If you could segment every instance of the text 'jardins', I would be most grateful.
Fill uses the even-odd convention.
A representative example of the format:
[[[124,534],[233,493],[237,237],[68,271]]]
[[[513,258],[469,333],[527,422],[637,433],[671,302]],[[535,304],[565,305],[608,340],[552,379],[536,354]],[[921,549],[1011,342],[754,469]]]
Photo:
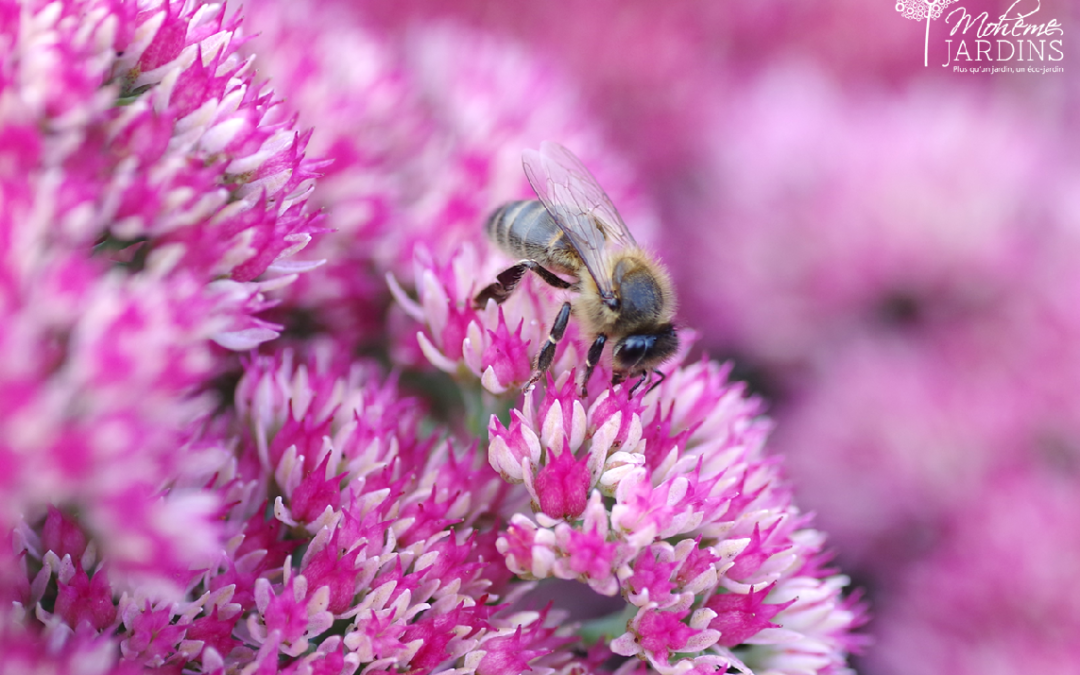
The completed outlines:
[[[1060,22],[1053,18],[1043,23],[1030,23],[1026,20],[1039,11],[1040,6],[1026,12],[1016,9],[1021,0],[1017,0],[994,21],[990,21],[988,12],[972,15],[962,6],[946,15],[946,23],[952,26],[949,35],[955,39],[946,39],[947,52],[946,59],[942,66],[948,66],[953,62],[1058,62],[1064,59],[1063,35],[1065,30]]]

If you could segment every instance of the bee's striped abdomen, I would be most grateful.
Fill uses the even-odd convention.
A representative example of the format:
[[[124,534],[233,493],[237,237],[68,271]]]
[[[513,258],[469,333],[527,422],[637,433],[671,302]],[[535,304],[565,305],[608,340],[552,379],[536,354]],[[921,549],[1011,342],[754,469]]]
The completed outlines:
[[[576,253],[566,240],[561,230],[541,202],[534,200],[510,202],[497,209],[488,220],[485,227],[487,236],[503,250],[512,256],[536,261],[542,264],[573,272],[577,266],[568,263],[567,256],[576,259]]]

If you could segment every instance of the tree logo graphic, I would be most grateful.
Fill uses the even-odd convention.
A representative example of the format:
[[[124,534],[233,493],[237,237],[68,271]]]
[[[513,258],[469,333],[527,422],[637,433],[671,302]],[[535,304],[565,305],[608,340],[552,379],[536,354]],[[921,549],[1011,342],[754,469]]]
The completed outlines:
[[[928,67],[928,48],[930,21],[940,17],[945,7],[957,0],[936,0],[932,1],[924,0],[897,0],[895,8],[905,18],[917,20],[926,19],[926,35],[924,45],[924,67]]]

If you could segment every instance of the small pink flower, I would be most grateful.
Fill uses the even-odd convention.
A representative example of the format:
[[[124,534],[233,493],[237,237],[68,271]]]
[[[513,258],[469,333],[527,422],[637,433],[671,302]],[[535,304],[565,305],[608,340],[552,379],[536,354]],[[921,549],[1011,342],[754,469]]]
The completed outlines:
[[[523,386],[531,373],[531,364],[527,371],[517,358],[529,353],[530,345],[540,345],[547,337],[540,320],[550,321],[558,307],[549,300],[537,300],[543,303],[539,311],[509,312],[509,308],[491,303],[486,307],[474,310],[471,298],[482,289],[477,279],[496,276],[496,267],[490,260],[481,267],[474,250],[470,245],[455,252],[447,265],[436,265],[428,260],[430,255],[420,250],[414,263],[418,300],[412,300],[394,278],[390,277],[390,288],[398,302],[410,317],[426,324],[426,329],[416,335],[421,353],[439,369],[454,375],[473,374],[489,392],[500,394]],[[478,268],[491,271],[489,275],[477,272]],[[541,320],[540,312],[551,311]],[[513,332],[508,331],[508,325],[517,326]]]
[[[141,608],[135,603],[131,603],[124,612],[123,621],[129,636],[121,642],[121,651],[126,659],[151,667],[161,666],[172,658],[185,634],[185,628],[172,624],[173,614],[170,608],[164,606],[153,610],[147,600]]]
[[[648,611],[638,616],[634,628],[642,649],[651,652],[661,659],[666,660],[670,651],[685,651],[688,639],[693,631],[680,620],[685,617],[678,614],[665,612]]]
[[[498,541],[498,552],[505,556],[507,566],[516,574],[528,578],[544,577],[549,574],[550,565],[554,556],[549,546],[555,544],[554,539],[534,547],[536,536],[542,532],[546,534],[547,530],[541,530],[527,517],[518,515],[514,518]],[[538,564],[534,563],[534,555],[539,557]]]
[[[748,545],[735,557],[731,565],[725,572],[729,578],[744,583],[751,583],[750,578],[755,576],[772,555],[783,550],[774,546],[763,545],[763,541],[770,539],[775,527],[769,529],[763,537],[760,532],[760,524],[755,523]]]
[[[635,601],[635,605],[653,602],[662,607],[667,606],[671,601],[673,597],[670,592],[673,587],[671,576],[677,565],[674,561],[661,561],[648,550],[639,555],[632,566],[633,574],[627,581],[627,586],[636,597],[648,593],[639,601]]]
[[[305,523],[314,522],[328,508],[336,511],[341,506],[341,491],[339,487],[340,480],[344,474],[333,476],[327,476],[330,455],[326,454],[320,464],[312,471],[307,473],[290,495],[290,509],[291,517],[298,522]]]
[[[612,651],[625,656],[643,655],[654,668],[662,672],[676,672],[668,661],[673,652],[702,652],[717,641],[719,633],[715,630],[700,625],[714,615],[708,610],[698,610],[687,624],[687,612],[671,612],[646,609],[635,616],[628,625],[629,631],[612,642]],[[705,656],[701,664],[687,663],[688,666],[724,663],[721,658]]]
[[[407,628],[402,638],[405,643],[419,642],[419,648],[412,660],[413,667],[430,670],[442,662],[450,655],[454,642],[470,637],[486,625],[486,617],[491,611],[481,606],[469,608],[459,606],[449,613],[420,620]]]
[[[309,551],[303,562],[303,572],[311,587],[317,589],[324,587],[330,588],[327,610],[334,615],[342,614],[352,607],[356,590],[356,584],[359,571],[356,567],[356,562],[360,553],[359,549],[343,550],[339,541],[342,530],[336,530],[325,546],[313,554]]]
[[[61,558],[69,554],[73,560],[79,560],[85,551],[87,544],[87,539],[79,525],[55,507],[50,506],[42,532],[42,546],[44,550],[52,551]]]
[[[720,633],[718,644],[728,647],[734,647],[746,641],[763,630],[773,626],[771,619],[795,601],[782,604],[767,604],[763,601],[768,594],[768,588],[744,594],[734,593],[715,594],[708,601],[705,606],[717,614],[708,626]]]
[[[400,641],[406,630],[406,624],[396,621],[392,611],[381,618],[377,613],[373,612],[368,617],[358,616],[354,624],[353,629],[346,638],[346,646],[353,650],[360,658],[362,662],[377,662],[394,654],[403,652],[405,645]]]
[[[523,483],[525,472],[540,464],[542,451],[539,438],[519,412],[514,410],[509,428],[504,427],[499,419],[493,416],[490,421],[489,432],[491,439],[489,450],[489,455],[492,466],[505,480]]]
[[[521,627],[519,626],[513,636],[493,638],[485,642],[484,646],[487,652],[476,669],[477,675],[510,675],[527,671],[529,661],[544,653],[543,651],[524,649],[521,640]]]
[[[519,320],[516,328],[512,333],[507,326],[504,313],[500,307],[498,314],[498,323],[495,331],[487,331],[491,346],[483,352],[479,369],[486,374],[490,372],[489,378],[500,383],[522,383],[527,382],[532,373],[531,367],[530,342],[522,340],[522,330],[524,326],[524,319]]]
[[[202,616],[195,619],[186,627],[185,640],[202,642],[204,648],[214,649],[220,656],[227,657],[239,642],[232,635],[240,616],[238,612],[229,617],[224,616],[224,612],[219,608],[214,614]]]
[[[568,571],[572,572],[571,578],[579,578],[586,581],[595,587],[607,588],[618,560],[619,547],[616,543],[607,541],[604,533],[597,529],[586,531],[568,528],[560,528],[555,532],[561,551],[566,557],[565,564]]]
[[[691,542],[695,545],[690,546],[690,540],[685,540],[676,546],[676,555],[680,562],[676,574],[676,582],[683,586],[692,587],[701,579],[711,573],[718,558],[714,552],[700,546],[700,538]]]
[[[525,631],[522,625],[518,625],[512,634],[503,634],[485,639],[481,644],[483,655],[476,667],[476,675],[515,675],[533,670],[537,666],[542,666],[536,662],[556,648],[573,641],[569,638],[554,636],[555,629],[546,627],[546,610]]]
[[[67,582],[58,579],[57,584],[58,591],[53,612],[61,617],[70,626],[76,628],[85,620],[95,631],[102,631],[113,623],[117,615],[117,609],[114,603],[112,589],[104,569],[97,570],[91,579],[81,567],[77,564],[74,576]]]
[[[308,638],[323,633],[333,622],[333,615],[327,610],[330,589],[324,585],[309,595],[307,579],[302,576],[294,576],[277,594],[265,577],[256,582],[255,596],[262,622],[257,622],[254,616],[249,618],[249,627],[256,640],[264,641],[271,635],[282,643],[282,652],[295,657],[307,650]]]
[[[553,519],[575,519],[584,511],[591,480],[587,466],[588,456],[575,461],[568,445],[564,440],[563,451],[550,458],[533,480],[533,488],[539,500],[540,510]]]

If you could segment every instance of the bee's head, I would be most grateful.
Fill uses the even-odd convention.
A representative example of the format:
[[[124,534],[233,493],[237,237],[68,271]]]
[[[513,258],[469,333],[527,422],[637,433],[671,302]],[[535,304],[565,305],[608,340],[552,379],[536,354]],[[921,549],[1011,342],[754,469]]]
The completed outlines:
[[[659,325],[655,331],[630,334],[619,339],[613,347],[613,359],[616,381],[644,373],[658,366],[673,355],[678,350],[679,342],[676,330],[671,323]]]

